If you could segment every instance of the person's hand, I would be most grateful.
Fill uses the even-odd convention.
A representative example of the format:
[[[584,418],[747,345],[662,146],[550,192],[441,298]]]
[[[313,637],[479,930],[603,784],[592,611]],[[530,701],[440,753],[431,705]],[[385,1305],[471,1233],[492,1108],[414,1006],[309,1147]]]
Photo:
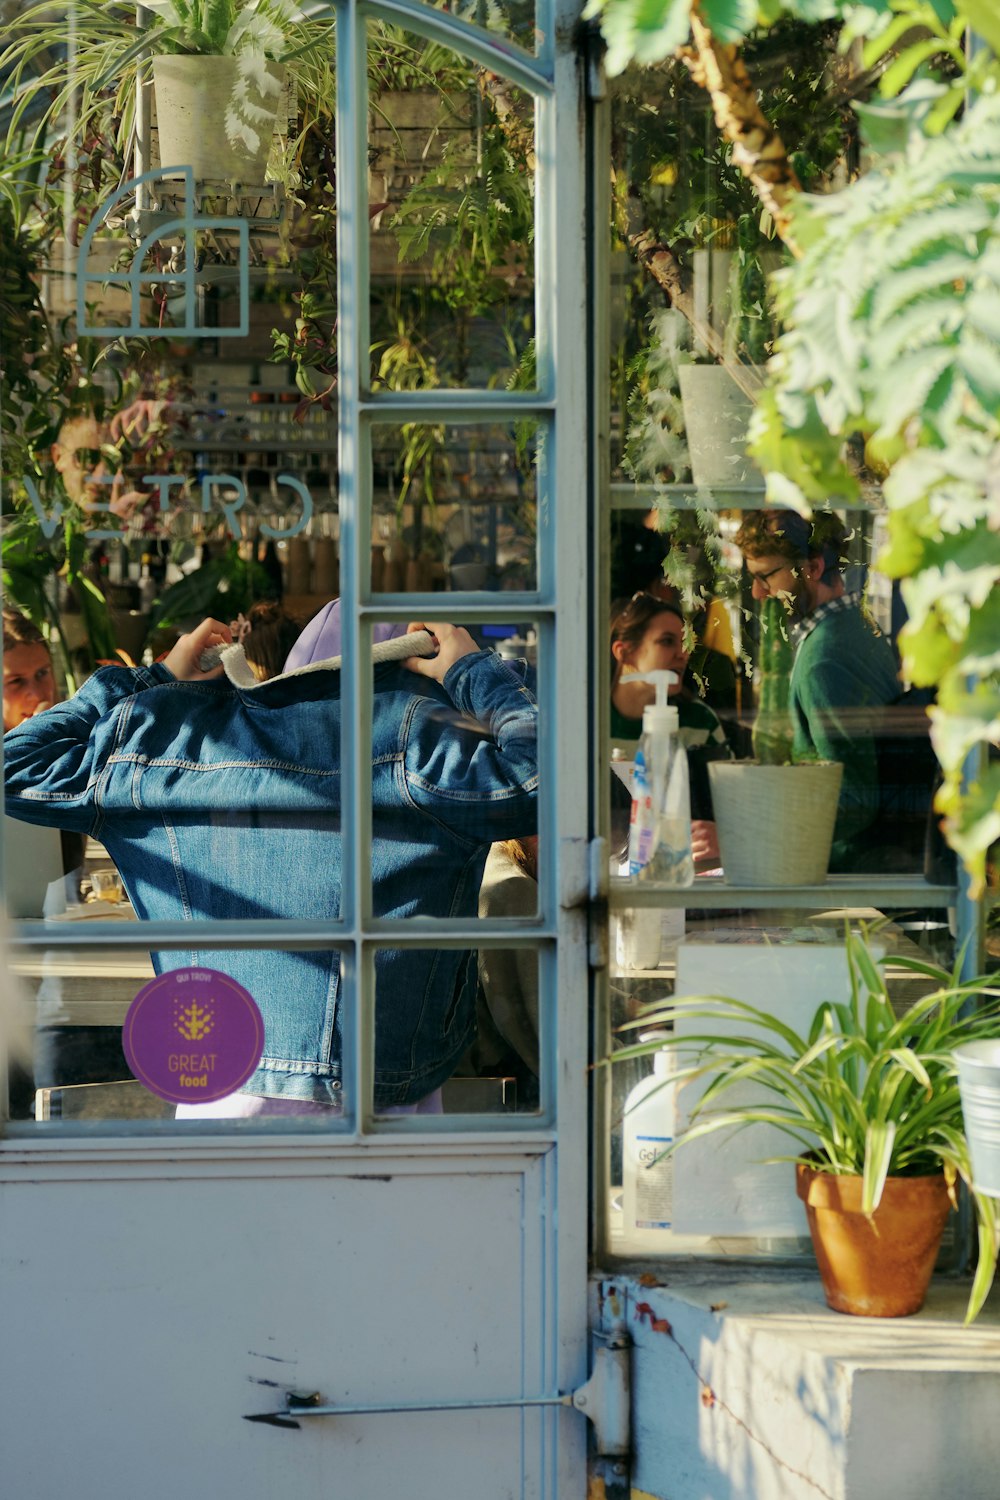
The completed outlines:
[[[656,688],[654,684],[641,681],[632,681],[628,675],[622,675],[615,687],[612,696],[614,705],[622,716],[631,720],[641,720],[646,707],[656,703]]]
[[[232,644],[232,636],[229,625],[209,617],[191,632],[181,637],[162,662],[178,681],[203,681],[218,677],[223,671],[222,665],[218,665],[204,672],[199,665],[200,656],[209,647]]]
[[[141,510],[151,498],[149,492],[125,489],[125,480],[121,474],[117,474],[111,487],[111,498],[107,507],[110,512],[126,522],[130,521],[137,510]]]
[[[692,855],[696,865],[700,864],[704,869],[718,866],[721,862],[716,826],[713,821],[699,820],[692,820],[691,827]]]
[[[403,664],[413,672],[430,677],[441,683],[452,665],[466,655],[478,653],[479,649],[471,635],[463,627],[442,623],[411,622],[407,628],[407,633],[429,631],[438,647],[437,654],[432,658],[413,657],[405,660]]]
[[[162,425],[163,413],[171,406],[168,400],[140,398],[134,401],[127,407],[113,415],[110,420],[109,429],[112,441],[116,443],[124,439],[133,447],[138,446],[151,431]]]

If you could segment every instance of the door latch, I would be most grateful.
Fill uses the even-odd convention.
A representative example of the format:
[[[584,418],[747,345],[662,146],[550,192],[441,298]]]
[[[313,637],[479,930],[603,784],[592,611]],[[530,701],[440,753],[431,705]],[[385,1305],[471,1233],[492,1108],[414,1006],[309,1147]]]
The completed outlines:
[[[272,1413],[247,1414],[244,1419],[251,1422],[297,1429],[306,1418],[385,1414],[557,1406],[571,1407],[581,1412],[593,1425],[595,1454],[608,1457],[628,1455],[630,1442],[630,1340],[625,1330],[616,1330],[610,1335],[596,1335],[608,1339],[595,1353],[592,1372],[588,1380],[573,1392],[559,1395],[389,1404],[339,1405],[324,1403],[319,1392],[287,1391],[284,1410]]]

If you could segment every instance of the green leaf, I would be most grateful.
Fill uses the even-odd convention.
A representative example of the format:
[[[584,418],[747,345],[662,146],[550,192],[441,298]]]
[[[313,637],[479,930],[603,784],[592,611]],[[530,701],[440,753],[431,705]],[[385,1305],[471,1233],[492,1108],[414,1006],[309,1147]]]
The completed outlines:
[[[919,135],[923,123],[940,102],[945,90],[943,86],[930,80],[922,79],[894,99],[872,100],[862,103],[854,100],[851,106],[859,118],[864,141],[876,156],[890,156],[904,152],[913,138]]]
[[[872,38],[866,42],[862,50],[862,67],[869,69],[897,44],[902,37],[913,29],[914,19],[908,8],[905,12],[896,16]]]
[[[584,18],[600,17],[601,29],[608,48],[605,64],[609,76],[617,76],[632,61],[649,64],[669,56],[686,43],[690,33],[690,13],[686,0],[590,0],[584,12]]]
[[[862,1212],[871,1216],[879,1206],[886,1178],[889,1172],[896,1132],[895,1122],[871,1122],[867,1129],[862,1190]]]
[[[706,22],[716,39],[724,45],[739,42],[757,25],[758,15],[756,0],[702,0],[701,10]]]
[[[921,247],[921,252],[913,265],[903,268],[893,268],[876,291],[872,303],[872,329],[878,333],[890,318],[907,304],[942,286],[949,287],[956,308],[962,308],[961,298],[955,293],[954,284],[974,274],[976,265],[975,252],[965,253],[941,242],[932,242]]]
[[[973,31],[987,42],[995,54],[1000,54],[1000,15],[993,0],[962,0],[962,9],[970,24]]]
[[[1000,415],[1000,355],[994,347],[970,334],[963,337],[960,346],[958,362],[971,390],[986,411],[995,415]]]
[[[941,54],[944,50],[939,39],[934,38],[913,44],[889,66],[879,81],[879,89],[883,98],[893,98],[910,81],[919,66],[931,58]]]
[[[991,339],[1000,341],[1000,287],[993,285],[987,288],[974,288],[966,299],[965,308],[965,317],[968,324]]]
[[[906,1073],[928,1091],[932,1088],[931,1079],[923,1062],[911,1048],[890,1048],[887,1055],[893,1058]]]
[[[924,126],[925,132],[930,136],[941,134],[968,100],[968,86],[963,82],[952,84],[943,94],[927,115]]]

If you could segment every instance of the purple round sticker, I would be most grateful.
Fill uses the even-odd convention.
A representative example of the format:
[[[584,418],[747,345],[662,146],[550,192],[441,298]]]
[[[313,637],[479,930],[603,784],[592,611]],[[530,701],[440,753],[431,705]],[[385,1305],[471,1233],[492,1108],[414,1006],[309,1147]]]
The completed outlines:
[[[241,1087],[257,1068],[263,1051],[264,1031],[261,1014],[251,995],[231,977],[212,969],[189,967],[163,973],[142,987],[129,1007],[123,1028],[123,1048],[132,1074],[154,1094],[171,1102],[206,1103],[220,1099]]]

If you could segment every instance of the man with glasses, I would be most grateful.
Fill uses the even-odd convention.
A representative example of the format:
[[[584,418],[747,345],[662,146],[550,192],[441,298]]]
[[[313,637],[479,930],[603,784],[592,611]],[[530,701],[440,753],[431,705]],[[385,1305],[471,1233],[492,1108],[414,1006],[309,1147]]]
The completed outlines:
[[[86,412],[71,415],[63,423],[51,448],[52,461],[61,478],[67,497],[86,511],[95,511],[94,527],[105,525],[100,512],[106,511],[126,522],[150,499],[150,491],[128,488],[129,480],[124,467],[124,448],[141,445],[166,407],[164,402],[136,401],[104,423],[94,413]],[[148,413],[158,407],[155,420]]]
[[[878,735],[885,725],[886,707],[900,699],[901,689],[893,648],[863,611],[860,593],[847,592],[842,574],[845,528],[835,514],[819,513],[809,522],[791,510],[763,510],[747,513],[736,535],[758,602],[774,595],[784,602],[795,652],[791,676],[790,707],[794,733],[792,759],[840,761],[844,769],[830,868],[834,871],[897,868],[895,852],[877,825],[881,802]]]

